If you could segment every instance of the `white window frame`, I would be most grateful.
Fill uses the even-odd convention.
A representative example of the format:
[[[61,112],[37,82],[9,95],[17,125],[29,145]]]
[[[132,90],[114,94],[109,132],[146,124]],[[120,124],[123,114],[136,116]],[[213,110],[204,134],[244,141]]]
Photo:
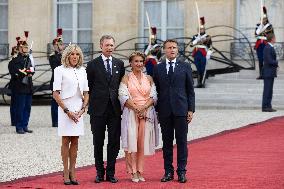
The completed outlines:
[[[184,26],[180,27],[171,27],[167,26],[167,8],[168,4],[167,2],[171,0],[141,0],[140,3],[141,10],[140,19],[141,20],[140,31],[141,36],[146,36],[144,32],[146,28],[147,30],[148,28],[148,26],[145,27],[144,24],[146,17],[145,13],[146,11],[144,5],[146,3],[143,3],[148,1],[152,2],[157,1],[157,2],[161,2],[161,25],[160,27],[154,26],[158,28],[156,29],[161,31],[161,40],[166,40],[167,38],[167,30],[170,29],[183,29],[184,31]],[[151,21],[151,18],[150,19]]]
[[[7,6],[7,10],[8,8],[8,1],[5,3],[1,2],[0,5],[1,6]],[[8,32],[8,26],[7,24],[7,29],[0,29],[0,32]],[[8,37],[6,40],[6,44],[8,44]],[[7,18],[8,20],[8,17]],[[1,21],[1,20],[0,19],[0,21]],[[8,22],[8,24],[9,24],[9,23]]]
[[[74,43],[78,43],[78,31],[91,31],[92,33],[92,27],[90,28],[78,28],[78,5],[81,4],[93,4],[93,2],[92,0],[88,0],[82,1],[75,0],[64,2],[58,2],[57,0],[53,0],[54,2],[55,7],[54,10],[54,24],[55,28],[58,28],[58,14],[57,9],[58,5],[67,4],[72,4],[72,28],[64,28],[64,31],[72,31],[72,42]],[[57,29],[53,30],[56,31],[56,30]],[[53,34],[56,35],[56,33]],[[93,16],[93,13],[92,14]],[[91,41],[90,42],[91,44]]]

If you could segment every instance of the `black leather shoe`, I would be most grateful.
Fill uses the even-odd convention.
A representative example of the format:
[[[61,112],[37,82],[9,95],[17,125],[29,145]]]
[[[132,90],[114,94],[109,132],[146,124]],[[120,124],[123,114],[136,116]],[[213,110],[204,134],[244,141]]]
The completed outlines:
[[[79,185],[79,182],[76,180],[71,180],[69,181],[73,184],[71,185]]]
[[[255,79],[259,80],[264,79],[262,78],[264,77],[260,76]]]
[[[275,112],[278,111],[272,108],[265,108],[261,110],[263,111],[261,112]]]
[[[100,182],[104,181],[104,177],[102,176],[97,175],[95,179],[95,183],[100,183]]]
[[[24,129],[24,132],[31,133],[33,133],[33,131],[28,129]]]
[[[25,134],[25,131],[23,130],[16,130],[16,133],[19,134]]]
[[[70,175],[69,174],[69,178],[72,185],[79,185],[79,182],[76,180],[72,180]]]
[[[106,181],[108,181],[112,183],[117,183],[118,181],[118,179],[113,176],[106,176]]]
[[[72,185],[72,182],[70,181],[64,181],[64,185]]]
[[[161,178],[161,182],[166,182],[170,181],[174,179],[174,174],[172,173],[167,173]]]
[[[187,182],[187,180],[185,174],[181,174],[179,175],[178,176],[178,182],[183,183]]]
[[[58,127],[58,123],[54,123],[53,122],[52,127]]]

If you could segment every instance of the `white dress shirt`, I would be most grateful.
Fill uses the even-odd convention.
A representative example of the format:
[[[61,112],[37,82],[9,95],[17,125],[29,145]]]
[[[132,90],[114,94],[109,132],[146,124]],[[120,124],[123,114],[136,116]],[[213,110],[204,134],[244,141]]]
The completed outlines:
[[[168,75],[170,65],[169,62],[172,62],[173,69],[173,73],[174,71],[176,62],[176,58],[171,61],[167,59],[166,60],[166,65],[167,73]]]

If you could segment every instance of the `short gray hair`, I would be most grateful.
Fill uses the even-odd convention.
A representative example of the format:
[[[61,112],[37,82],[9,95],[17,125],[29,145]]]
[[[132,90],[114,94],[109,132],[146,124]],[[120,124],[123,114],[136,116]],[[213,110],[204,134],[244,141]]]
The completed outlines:
[[[113,36],[109,35],[103,35],[100,39],[100,44],[102,44],[105,39],[112,39],[114,43],[115,41],[115,40]]]

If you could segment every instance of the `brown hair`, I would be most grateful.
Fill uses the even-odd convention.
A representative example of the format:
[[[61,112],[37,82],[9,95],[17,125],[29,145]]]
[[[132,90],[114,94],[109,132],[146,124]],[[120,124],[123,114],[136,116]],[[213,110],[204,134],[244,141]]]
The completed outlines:
[[[142,58],[144,62],[146,58],[144,54],[144,53],[137,51],[135,51],[132,53],[131,54],[129,57],[129,63],[131,63],[134,57],[138,56],[142,57]]]
[[[102,44],[105,39],[112,39],[114,43],[115,41],[115,40],[113,36],[109,35],[103,35],[100,39],[100,44]]]
[[[65,49],[62,54],[61,62],[65,67],[69,67],[71,66],[70,64],[69,57],[70,57],[72,52],[76,50],[77,50],[79,54],[79,58],[78,62],[76,66],[76,68],[80,68],[83,64],[83,57],[84,57],[81,49],[78,45],[74,44],[69,44],[71,45],[68,45]]]
[[[172,39],[168,39],[164,41],[163,44],[163,49],[165,49],[165,45],[168,43],[174,43],[178,45],[178,42],[176,40]]]

